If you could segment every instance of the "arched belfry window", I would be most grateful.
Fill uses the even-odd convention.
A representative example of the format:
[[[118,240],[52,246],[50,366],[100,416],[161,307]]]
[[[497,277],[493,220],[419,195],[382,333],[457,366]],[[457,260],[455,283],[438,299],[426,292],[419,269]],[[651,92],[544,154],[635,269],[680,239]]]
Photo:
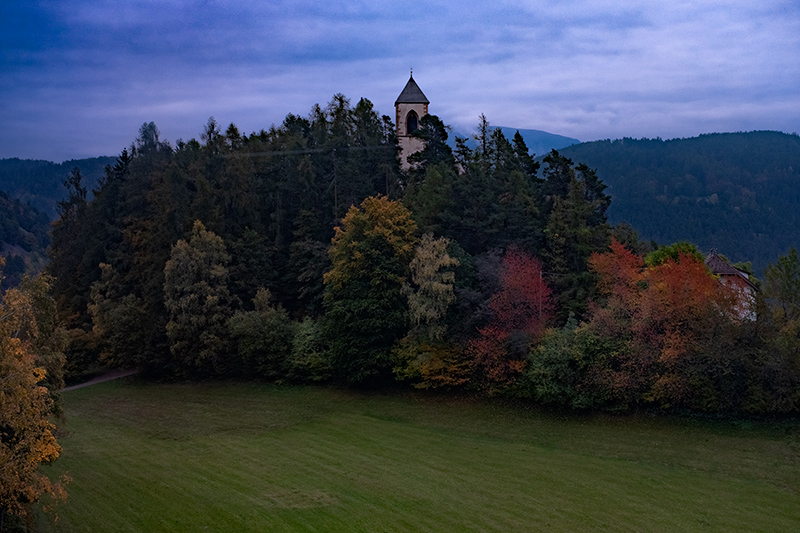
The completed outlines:
[[[406,121],[407,129],[407,134],[409,135],[413,133],[414,131],[418,129],[418,115],[413,110],[408,113]]]

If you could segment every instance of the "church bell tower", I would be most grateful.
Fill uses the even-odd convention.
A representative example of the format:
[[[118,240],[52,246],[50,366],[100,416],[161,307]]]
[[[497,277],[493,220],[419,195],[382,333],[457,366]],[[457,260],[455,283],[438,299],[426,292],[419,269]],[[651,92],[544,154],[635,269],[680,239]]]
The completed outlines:
[[[401,167],[404,171],[409,169],[408,156],[424,148],[423,140],[412,137],[411,133],[419,127],[419,122],[428,112],[428,106],[429,102],[413,78],[412,70],[409,80],[395,102],[397,135],[401,151],[400,156]]]

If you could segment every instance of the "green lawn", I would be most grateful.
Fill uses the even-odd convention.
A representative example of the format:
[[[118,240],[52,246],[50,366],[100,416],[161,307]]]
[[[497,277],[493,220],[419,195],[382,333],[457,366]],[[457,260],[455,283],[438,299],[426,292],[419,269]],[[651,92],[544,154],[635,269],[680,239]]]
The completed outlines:
[[[489,401],[473,401],[420,394],[370,395],[316,388],[286,388],[248,384],[140,384],[120,380],[64,393],[68,435],[60,438],[64,454],[48,471],[70,475],[69,500],[58,508],[58,530],[82,532],[167,531],[433,531],[800,531],[800,425],[715,423],[641,416],[580,415],[560,416]]]

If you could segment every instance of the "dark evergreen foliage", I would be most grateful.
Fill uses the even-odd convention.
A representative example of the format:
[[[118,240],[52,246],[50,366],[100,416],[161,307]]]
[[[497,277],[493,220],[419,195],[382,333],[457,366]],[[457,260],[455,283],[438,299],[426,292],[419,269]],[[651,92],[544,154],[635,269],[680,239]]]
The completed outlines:
[[[599,141],[570,146],[561,150],[562,154],[591,166],[608,187],[607,193],[614,199],[607,215],[612,223],[629,222],[644,239],[664,244],[685,240],[695,243],[706,254],[712,247],[722,251],[735,262],[751,260],[757,276],[771,262],[800,241],[800,136],[760,130],[759,132],[710,134],[688,139],[629,139]]]
[[[3,289],[17,286],[26,272],[35,272],[41,269],[46,259],[45,252],[50,240],[48,233],[49,223],[47,216],[32,206],[24,204],[0,190],[0,253],[5,259],[5,266],[1,268],[3,277],[2,284]]]
[[[201,140],[178,141],[174,147],[162,140],[154,123],[144,123],[135,142],[106,171],[92,197],[80,171],[70,174],[67,198],[59,203],[61,217],[53,229],[50,271],[57,279],[55,291],[60,311],[73,335],[72,357],[87,362],[86,354],[99,347],[89,309],[91,285],[101,282],[101,262],[115,274],[96,289],[110,328],[117,323],[122,330],[105,333],[120,347],[126,336],[140,348],[141,358],[106,356],[105,361],[121,366],[142,365],[151,372],[171,371],[165,329],[169,318],[164,303],[164,268],[175,242],[187,238],[195,219],[222,238],[230,254],[230,290],[235,301],[247,311],[259,288],[266,287],[292,316],[319,316],[322,311],[322,274],[329,269],[328,249],[335,223],[351,205],[374,193],[396,195],[401,188],[394,129],[388,117],[379,116],[364,98],[353,109],[346,97],[337,94],[325,109],[316,105],[307,119],[290,114],[281,126],[244,136],[231,124],[224,133],[212,117],[201,134]],[[129,316],[147,316],[147,331],[133,333],[113,306],[137,310]]]
[[[165,143],[154,123],[143,124],[135,141],[108,167],[93,189],[79,166],[66,176],[66,193],[58,203],[60,218],[53,226],[50,271],[59,313],[69,330],[68,368],[74,375],[96,364],[140,367],[152,374],[198,378],[221,376],[382,386],[397,376],[418,386],[479,388],[577,407],[618,407],[670,401],[670,382],[645,399],[641,372],[655,349],[683,357],[660,362],[682,388],[678,406],[707,411],[796,412],[800,407],[797,316],[780,310],[793,297],[777,283],[796,279],[796,256],[781,260],[768,281],[769,297],[752,325],[712,307],[695,309],[691,329],[678,319],[668,332],[671,352],[657,342],[665,332],[645,321],[635,324],[642,346],[630,345],[623,311],[603,310],[610,300],[590,262],[608,250],[612,233],[640,257],[656,248],[639,240],[637,223],[608,225],[612,197],[622,186],[607,188],[592,159],[552,151],[539,162],[516,133],[511,140],[481,116],[473,145],[457,137],[454,150],[447,146],[448,129],[436,116],[423,116],[416,133],[426,148],[411,158],[412,169],[401,171],[394,125],[364,98],[354,106],[339,93],[325,106],[314,106],[307,118],[289,114],[281,125],[245,135],[233,124],[223,127],[210,117],[198,139]],[[510,291],[509,270],[502,261],[515,253],[537,265],[537,282],[553,295],[554,321],[538,323],[535,337],[506,330],[508,319],[497,319],[498,302],[520,302]],[[719,178],[703,209],[737,205],[736,183]],[[706,190],[696,183],[664,204],[684,208],[685,196],[708,193],[710,160],[695,154],[694,176],[705,172]],[[792,181],[797,167],[789,165],[783,174],[760,159],[768,174],[755,180]],[[711,295],[718,284],[697,260],[700,285]],[[425,336],[408,329],[422,315],[436,317]],[[426,298],[409,301],[409,287],[420,289],[421,279],[427,279]],[[420,236],[430,233],[422,242],[440,242],[438,251],[414,249]],[[618,144],[662,148],[663,141],[623,141]],[[680,212],[648,210],[678,225]],[[677,245],[660,249],[663,262],[670,260]],[[660,285],[678,284],[665,267]],[[446,280],[435,265],[447,255]],[[606,258],[605,273],[624,269]],[[632,283],[629,290],[644,291],[648,285]],[[558,328],[538,337],[550,325]],[[19,268],[15,259],[5,269]]]

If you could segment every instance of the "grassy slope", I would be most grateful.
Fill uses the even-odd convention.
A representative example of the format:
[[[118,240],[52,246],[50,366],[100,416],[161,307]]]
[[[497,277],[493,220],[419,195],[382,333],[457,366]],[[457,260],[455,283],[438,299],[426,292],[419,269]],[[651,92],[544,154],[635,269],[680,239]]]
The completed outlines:
[[[70,474],[69,501],[59,508],[60,531],[462,531],[602,530],[645,531],[711,530],[800,531],[800,429],[795,423],[763,428],[636,417],[564,417],[487,402],[475,402],[418,395],[372,396],[314,388],[282,388],[254,385],[144,385],[108,383],[65,393],[69,435],[60,439],[65,452],[51,470]]]

